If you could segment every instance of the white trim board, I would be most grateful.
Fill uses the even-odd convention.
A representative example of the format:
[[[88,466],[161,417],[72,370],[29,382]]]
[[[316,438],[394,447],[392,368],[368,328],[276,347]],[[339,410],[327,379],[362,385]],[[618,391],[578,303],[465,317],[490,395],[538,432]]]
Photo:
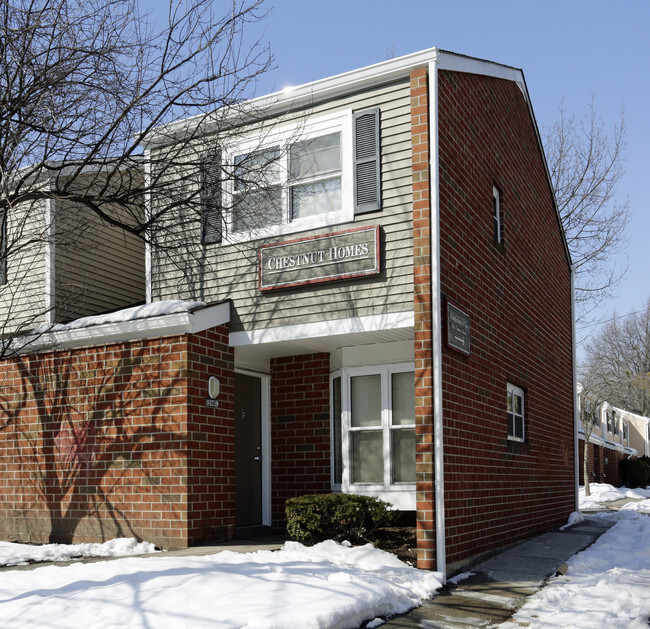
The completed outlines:
[[[389,313],[384,314],[316,322],[277,327],[234,332],[230,333],[230,346],[237,347],[259,344],[327,337],[334,335],[350,334],[397,329],[410,328],[414,327],[414,314],[411,310],[407,312]]]

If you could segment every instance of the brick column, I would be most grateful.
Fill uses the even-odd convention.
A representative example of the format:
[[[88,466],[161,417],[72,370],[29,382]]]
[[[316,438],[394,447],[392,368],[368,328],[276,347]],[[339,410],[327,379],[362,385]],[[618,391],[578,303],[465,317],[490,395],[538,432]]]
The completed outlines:
[[[430,203],[431,199],[429,173],[429,113],[427,68],[412,71],[410,78],[411,104],[413,223],[413,266],[414,288],[414,337],[416,414],[417,544],[417,564],[420,568],[435,569],[435,525],[433,464],[432,361],[432,317],[430,223],[431,218]]]

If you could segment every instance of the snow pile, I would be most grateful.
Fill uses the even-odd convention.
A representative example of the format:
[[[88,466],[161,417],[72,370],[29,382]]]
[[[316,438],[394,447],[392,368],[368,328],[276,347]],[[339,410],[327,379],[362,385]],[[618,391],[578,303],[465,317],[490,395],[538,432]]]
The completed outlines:
[[[147,542],[139,542],[134,538],[120,538],[101,543],[71,544],[73,545],[59,544],[34,545],[8,542],[0,542],[0,565],[5,566],[23,565],[32,562],[57,561],[65,561],[85,557],[117,557],[155,552],[155,546]]]
[[[566,524],[559,529],[564,530],[574,525],[579,523],[584,522],[584,518],[583,514],[579,511],[575,511],[570,514]]]
[[[552,579],[546,587],[528,599],[524,606],[513,616],[514,621],[531,629],[545,629],[575,627],[583,629],[639,629],[648,627],[647,622],[650,612],[650,517],[632,512],[620,512],[616,515],[618,522],[598,539],[592,546],[570,559],[566,575]],[[511,627],[513,623],[505,623],[502,627]]]
[[[591,510],[601,508],[601,503],[611,502],[625,498],[625,494],[621,491],[610,484],[600,483],[590,483],[590,496],[585,496],[585,490],[582,485],[579,489],[579,502],[581,510]]]
[[[650,498],[650,489],[648,488],[644,489],[640,488],[621,488],[621,491],[624,490],[624,497],[639,499],[646,499]]]
[[[35,333],[54,332],[85,328],[105,324],[121,323],[153,317],[192,311],[206,305],[204,302],[175,300],[162,300],[109,313],[84,317],[65,324],[58,324],[51,326],[41,326],[35,330]]]
[[[2,626],[9,629],[42,628],[44,619],[56,618],[56,629],[77,627],[114,628],[199,629],[221,627],[259,629],[351,629],[372,618],[377,627],[381,616],[402,613],[420,604],[423,598],[432,596],[442,584],[442,574],[415,569],[399,561],[395,556],[368,545],[354,548],[327,541],[310,548],[294,542],[287,543],[280,551],[261,551],[245,554],[226,551],[214,555],[189,557],[165,556],[121,559],[108,562],[39,567],[33,570],[0,572],[0,599],[2,603]]]
[[[633,511],[650,514],[650,499],[644,499],[646,500],[637,501],[628,503],[620,507],[620,510],[625,511]]]

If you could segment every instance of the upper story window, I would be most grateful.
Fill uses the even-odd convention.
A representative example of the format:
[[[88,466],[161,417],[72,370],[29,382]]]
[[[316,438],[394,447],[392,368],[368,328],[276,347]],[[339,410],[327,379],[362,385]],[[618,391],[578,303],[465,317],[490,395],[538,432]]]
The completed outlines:
[[[214,177],[203,176],[204,185],[211,182],[221,196],[221,207],[204,202],[203,212],[212,215],[212,221],[203,217],[204,225],[219,222],[222,226],[217,238],[204,239],[204,243],[221,242],[222,233],[227,233],[232,241],[243,241],[251,238],[272,236],[354,220],[355,214],[381,209],[379,109],[355,113],[348,111],[275,129],[263,136],[255,135],[223,147],[222,164],[232,167],[220,166],[221,173],[231,171],[233,181],[225,182],[223,186],[214,186]],[[204,200],[213,200],[216,195],[203,193]]]
[[[519,441],[524,441],[524,391],[520,388],[508,382],[507,387],[507,411],[508,433],[508,439]]]
[[[493,234],[494,242],[498,244],[502,244],[502,222],[501,199],[500,191],[493,185]]]

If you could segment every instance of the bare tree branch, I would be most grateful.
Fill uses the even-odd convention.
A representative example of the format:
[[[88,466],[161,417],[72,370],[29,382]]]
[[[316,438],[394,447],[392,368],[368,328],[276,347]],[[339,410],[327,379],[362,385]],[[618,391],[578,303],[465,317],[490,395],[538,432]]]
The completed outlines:
[[[626,145],[625,112],[621,112],[620,122],[608,134],[593,98],[585,115],[580,121],[567,114],[562,101],[558,121],[545,132],[545,147],[559,211],[575,269],[577,322],[583,324],[590,322],[603,302],[612,296],[625,273],[627,267],[617,265],[615,256],[624,251],[627,241],[627,226],[629,218],[629,202],[617,202],[616,193],[624,174],[624,156]]]

